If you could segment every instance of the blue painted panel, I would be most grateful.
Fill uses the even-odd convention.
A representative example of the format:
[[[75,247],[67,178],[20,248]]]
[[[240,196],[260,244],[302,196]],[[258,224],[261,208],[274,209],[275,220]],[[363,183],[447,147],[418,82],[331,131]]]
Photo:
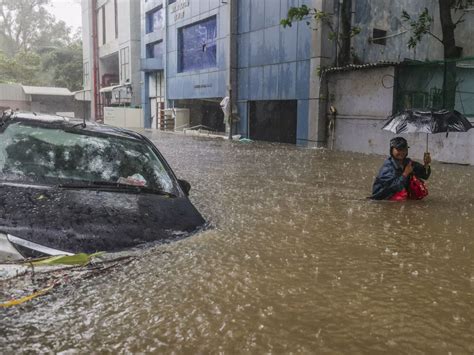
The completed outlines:
[[[144,123],[144,127],[146,128],[150,128],[151,126],[151,109],[149,99],[149,74],[145,73],[142,73],[141,78],[142,76],[143,83],[141,86],[142,108],[143,106],[143,115],[142,119]]]
[[[190,1],[189,6],[190,4],[191,12],[191,16],[193,17],[199,15],[200,9],[200,1],[198,0],[199,1],[193,0],[195,1]]]
[[[264,64],[264,30],[252,32],[250,34],[250,66],[255,66]]]
[[[296,99],[296,61],[291,63],[284,63],[280,64],[279,77],[279,83],[282,83],[279,87],[280,97],[281,100]]]
[[[307,143],[306,139],[308,138],[308,133],[309,125],[308,127],[309,119],[309,100],[298,100],[297,111],[297,145],[306,145]]]
[[[217,17],[218,25],[218,38],[227,38],[229,33],[229,29],[228,12],[228,7],[221,7],[219,11],[219,13]]]
[[[211,10],[216,8],[219,7],[220,0],[210,0],[210,5],[209,5]]]
[[[237,71],[238,83],[238,92],[237,94],[238,100],[247,100],[249,97],[249,69],[245,68],[244,69],[240,69]]]
[[[296,93],[297,99],[309,99],[310,79],[310,61],[310,60],[297,62],[297,80]]]
[[[176,82],[176,90],[177,98],[180,99],[184,98],[184,83],[186,79],[181,76],[179,76],[174,79]]]
[[[252,0],[240,0],[238,6],[238,33],[244,33],[250,31],[250,1]]]
[[[217,73],[219,72],[214,72],[206,74],[201,74],[200,78],[199,79],[199,85],[202,87],[198,90],[200,97],[215,97],[215,94],[214,94],[217,90]]]
[[[174,25],[168,27],[168,42],[167,47],[168,45],[168,51],[176,51],[177,49],[177,35],[176,26]]]
[[[311,5],[313,5],[313,0],[300,0],[299,4],[300,6],[305,5],[311,8],[311,7],[315,7]]]
[[[279,25],[280,19],[280,0],[264,0],[265,2],[265,27],[269,27]]]
[[[210,7],[210,1],[208,0],[200,0],[200,13],[206,12],[209,11]]]
[[[297,43],[298,41],[297,52],[297,59],[302,60],[309,59],[311,54],[311,41],[312,31],[305,21],[302,21],[297,23],[298,29],[298,38]]]
[[[217,78],[217,90],[214,96],[212,97],[223,97],[227,95],[227,72],[225,71],[218,71],[220,72],[216,72]]]
[[[288,11],[290,7],[298,7],[299,5],[299,0],[281,0],[280,5],[280,12],[281,18],[283,18],[287,16]]]
[[[228,43],[227,39],[219,39],[217,42],[217,49],[218,53],[217,58],[217,66],[219,70],[225,70],[227,69],[228,61],[227,59],[229,54],[228,47]]]
[[[177,99],[181,97],[181,94],[178,85],[178,78],[174,77],[176,78],[169,78],[168,81],[168,98],[169,100],[173,100]]]
[[[250,34],[248,33],[244,33],[246,34],[242,34],[237,37],[237,66],[238,68],[247,67],[249,66],[250,46]]]
[[[253,68],[250,68],[249,76],[249,99],[252,100],[261,100],[263,97],[263,67],[257,67]]]
[[[279,84],[279,65],[270,65],[264,67],[263,93],[263,99],[268,100],[277,100],[279,95],[279,90],[278,92]]]
[[[280,35],[280,30],[278,26],[274,26],[264,30],[264,64],[274,64],[279,62],[280,52],[279,53],[280,47],[280,40],[279,33]]]
[[[280,61],[283,62],[295,61],[297,57],[297,26],[294,26],[285,28],[280,27],[280,44],[281,42],[280,49]]]
[[[264,28],[265,22],[265,20],[264,1],[260,0],[252,0],[250,3],[250,30],[253,31],[259,30]]]
[[[168,54],[167,69],[167,75],[168,77],[172,77],[176,76],[177,72],[177,52],[175,51],[173,52],[169,52]]]
[[[194,87],[199,84],[199,75],[191,75],[187,76],[182,76],[179,78],[182,84],[182,93],[183,97],[188,98],[195,98],[197,93]]]
[[[247,131],[248,125],[248,118],[247,114],[248,112],[247,107],[248,103],[246,102],[242,102],[237,104],[238,112],[238,116],[240,117],[240,121],[238,123],[238,133],[248,138],[249,135]]]

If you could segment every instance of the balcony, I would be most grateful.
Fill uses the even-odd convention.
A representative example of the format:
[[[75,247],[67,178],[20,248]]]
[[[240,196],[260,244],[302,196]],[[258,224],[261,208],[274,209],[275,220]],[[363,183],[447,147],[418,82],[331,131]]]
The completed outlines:
[[[162,56],[159,58],[142,58],[140,61],[140,70],[145,72],[161,70],[164,70],[164,61]]]

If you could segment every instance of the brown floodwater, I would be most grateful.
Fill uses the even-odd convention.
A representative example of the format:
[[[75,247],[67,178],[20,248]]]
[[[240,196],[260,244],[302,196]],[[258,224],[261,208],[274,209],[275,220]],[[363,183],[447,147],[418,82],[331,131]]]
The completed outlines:
[[[283,353],[294,352],[317,353],[474,353],[474,167],[434,163],[429,185],[430,195],[425,200],[400,203],[367,201],[374,177],[383,161],[384,157],[266,143],[244,143],[163,133],[148,133],[178,175],[192,183],[191,199],[213,228],[171,244],[157,246],[139,253],[138,259],[109,273],[60,287],[47,295],[11,309],[0,311],[0,353],[35,352],[76,352],[243,353]]]

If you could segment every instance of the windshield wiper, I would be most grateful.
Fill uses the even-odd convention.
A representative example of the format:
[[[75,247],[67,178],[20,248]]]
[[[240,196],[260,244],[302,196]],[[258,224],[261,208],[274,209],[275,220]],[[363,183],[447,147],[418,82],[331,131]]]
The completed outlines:
[[[142,186],[131,185],[127,184],[110,182],[104,181],[79,181],[73,182],[59,184],[58,187],[62,188],[79,189],[87,188],[90,189],[109,189],[133,192],[140,192],[149,193],[167,196],[172,197],[177,197],[175,194],[159,189]]]

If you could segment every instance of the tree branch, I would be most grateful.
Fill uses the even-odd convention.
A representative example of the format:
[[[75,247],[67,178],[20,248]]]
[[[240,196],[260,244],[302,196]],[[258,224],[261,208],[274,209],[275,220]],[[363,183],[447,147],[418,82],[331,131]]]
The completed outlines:
[[[442,44],[444,44],[443,40],[439,38],[439,37],[435,35],[431,32],[427,32],[427,33],[437,40]]]

